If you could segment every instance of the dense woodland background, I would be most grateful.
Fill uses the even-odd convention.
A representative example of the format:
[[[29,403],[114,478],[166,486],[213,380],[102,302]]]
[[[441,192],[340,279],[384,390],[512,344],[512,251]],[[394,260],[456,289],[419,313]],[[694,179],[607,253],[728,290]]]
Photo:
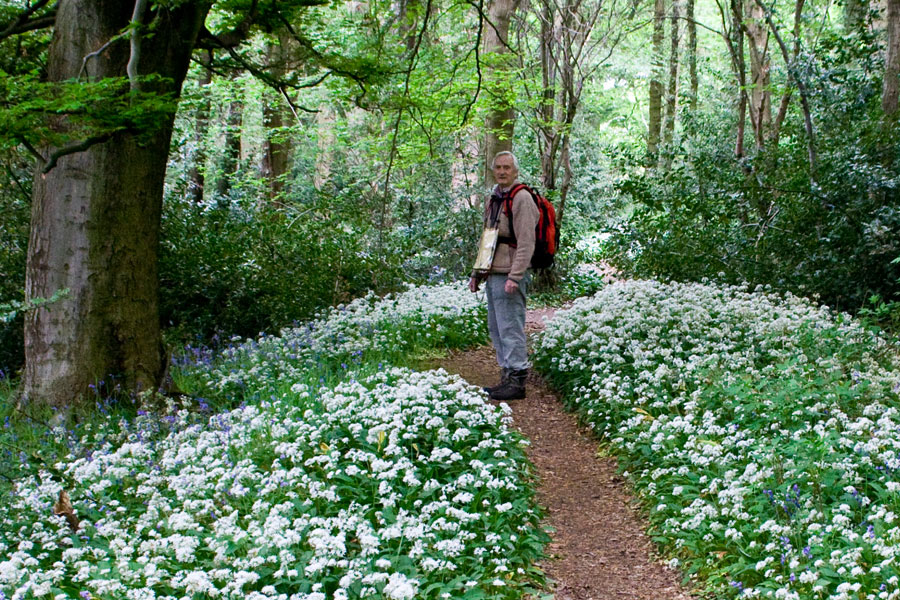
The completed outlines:
[[[900,0],[866,3],[859,0],[615,0],[292,2],[138,0],[132,5],[83,0],[0,1],[0,315],[0,367],[8,377],[22,373],[25,392],[36,402],[67,404],[100,378],[131,388],[153,385],[164,369],[167,348],[272,330],[363,294],[401,289],[406,282],[455,280],[467,274],[480,224],[480,203],[490,182],[484,157],[511,146],[522,163],[522,179],[538,186],[557,205],[563,237],[562,257],[543,285],[572,296],[591,289],[598,279],[589,266],[607,260],[628,275],[765,284],[806,295],[896,329],[900,320],[900,214],[897,111],[900,64]]]

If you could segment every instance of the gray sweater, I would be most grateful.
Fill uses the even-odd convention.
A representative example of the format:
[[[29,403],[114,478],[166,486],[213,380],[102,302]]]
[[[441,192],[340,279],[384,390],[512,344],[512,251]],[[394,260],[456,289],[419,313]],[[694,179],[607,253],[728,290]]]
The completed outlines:
[[[512,217],[516,238],[517,246],[513,247],[505,243],[498,243],[490,273],[503,274],[508,274],[508,279],[519,282],[523,277],[530,265],[535,243],[535,229],[539,219],[539,211],[529,192],[525,188],[516,194],[512,202]],[[501,205],[498,221],[499,237],[511,237],[508,217],[505,211],[505,202]],[[489,226],[491,201],[489,197],[485,203],[484,218],[485,226]],[[516,181],[504,191],[510,189],[520,182]],[[496,186],[493,191],[501,191]]]

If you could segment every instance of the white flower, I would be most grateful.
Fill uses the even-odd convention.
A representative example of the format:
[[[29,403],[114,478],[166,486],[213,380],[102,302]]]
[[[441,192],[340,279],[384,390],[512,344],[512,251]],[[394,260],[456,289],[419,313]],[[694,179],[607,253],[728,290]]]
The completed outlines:
[[[384,588],[383,593],[388,597],[394,600],[410,600],[414,598],[417,591],[417,587],[418,581],[414,579],[408,579],[403,573],[391,573],[387,583]]]

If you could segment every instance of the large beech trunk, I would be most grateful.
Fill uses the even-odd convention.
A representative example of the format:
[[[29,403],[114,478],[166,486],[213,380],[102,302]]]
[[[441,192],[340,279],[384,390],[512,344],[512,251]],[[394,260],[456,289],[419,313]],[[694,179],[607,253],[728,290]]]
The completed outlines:
[[[164,175],[174,114],[169,114],[153,133],[138,140],[134,133],[120,133],[105,142],[63,157],[46,175],[41,164],[35,179],[26,281],[27,298],[50,297],[57,290],[68,288],[67,298],[29,313],[25,327],[26,364],[25,375],[26,402],[68,406],[88,396],[91,385],[111,378],[128,390],[149,389],[158,384],[163,365],[158,309],[157,255]],[[127,40],[112,42],[103,52],[84,60],[130,24],[132,4],[99,0],[61,0],[49,56],[48,77],[53,82],[85,75],[92,80],[124,76],[130,53]],[[158,7],[147,16],[156,19],[152,36],[143,37],[138,74],[157,73],[169,79],[151,91],[177,93],[185,76],[194,42],[209,5],[187,2],[173,9]],[[57,126],[64,131],[67,125],[64,119]],[[57,149],[46,148],[45,157]]]

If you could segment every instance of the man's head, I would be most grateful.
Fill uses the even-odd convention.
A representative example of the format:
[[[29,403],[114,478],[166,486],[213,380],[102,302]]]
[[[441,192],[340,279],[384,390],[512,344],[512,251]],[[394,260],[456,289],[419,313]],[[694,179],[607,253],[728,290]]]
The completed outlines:
[[[503,188],[509,187],[517,178],[519,173],[519,166],[516,158],[510,151],[501,151],[494,156],[491,166],[495,181]]]

